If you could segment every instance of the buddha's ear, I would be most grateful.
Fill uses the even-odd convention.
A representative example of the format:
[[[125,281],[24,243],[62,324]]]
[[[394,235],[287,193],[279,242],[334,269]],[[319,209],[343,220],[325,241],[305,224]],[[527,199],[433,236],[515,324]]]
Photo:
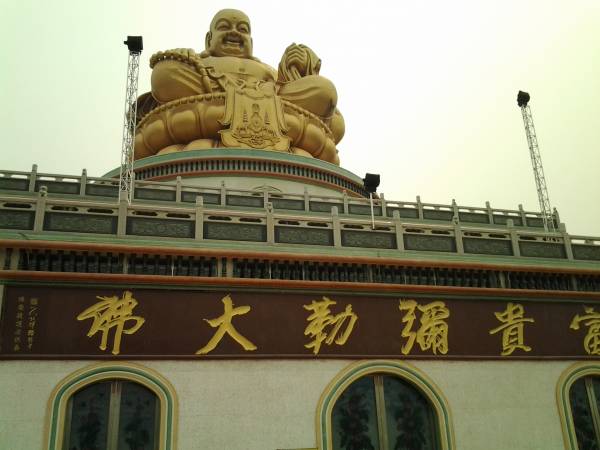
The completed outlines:
[[[212,34],[209,30],[209,32],[207,32],[205,39],[205,46],[206,50],[208,50],[210,46],[210,43],[212,38]]]

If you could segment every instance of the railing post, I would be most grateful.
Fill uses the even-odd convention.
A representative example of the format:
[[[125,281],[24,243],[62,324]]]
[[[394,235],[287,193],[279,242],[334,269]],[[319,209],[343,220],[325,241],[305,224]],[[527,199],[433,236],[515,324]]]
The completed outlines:
[[[182,201],[182,181],[181,176],[177,176],[176,179],[176,202],[179,203]]]
[[[423,207],[420,196],[417,196],[416,198],[418,214],[418,218],[421,220],[425,219],[424,218]]]
[[[560,217],[557,209],[555,208],[553,208],[553,214],[552,212],[553,219],[558,226],[562,225],[565,226],[565,224],[562,224],[560,221]]]
[[[79,195],[82,197],[86,195],[87,177],[87,171],[85,168],[82,170],[82,174],[80,180],[80,190]]]
[[[380,200],[381,209],[381,213],[382,217],[387,217],[387,206],[385,198],[384,193],[380,193],[382,194],[379,194]]]
[[[35,192],[35,188],[37,176],[37,172],[38,168],[37,164],[33,164],[32,167],[32,171],[30,172],[29,181],[29,186],[28,191],[31,192]]]
[[[222,206],[226,206],[226,194],[227,196],[225,181],[223,181],[225,180],[221,181],[220,194],[220,205]]]
[[[457,251],[458,254],[464,254],[464,246],[462,238],[462,230],[460,226],[459,219],[458,215],[454,215],[452,220],[454,229],[455,239]],[[453,205],[455,205],[454,199],[453,201]]]
[[[273,205],[271,202],[267,202],[266,207],[266,216],[267,238],[267,244],[275,244],[275,235],[273,211]]]
[[[334,243],[334,247],[339,248],[342,246],[341,241],[341,227],[339,215],[339,211],[337,206],[333,206],[331,209],[332,223],[333,239]]]
[[[308,189],[305,185],[304,190],[304,210],[305,212],[309,212],[310,210],[310,197],[308,191]]]
[[[451,206],[452,206],[453,214],[453,221],[455,217],[459,222],[460,220],[459,210],[455,199],[452,199]]]
[[[511,242],[513,252],[513,256],[518,257],[520,257],[520,250],[518,236],[515,229],[514,228],[514,223],[513,219],[507,219],[506,224],[506,225],[509,230],[509,231]]]
[[[566,232],[566,228],[565,224],[561,223],[559,223],[558,231],[561,233],[563,240],[563,244],[565,248],[565,252],[568,260],[572,260],[574,259],[572,246],[571,243],[569,234]]]
[[[33,232],[42,232],[43,230],[45,214],[47,194],[47,190],[46,186],[40,186],[40,188],[36,202],[36,206]]]
[[[349,201],[348,194],[346,190],[343,190],[343,213],[346,214],[350,214],[349,207]],[[338,213],[339,215],[339,210]]]
[[[403,229],[400,217],[400,213],[398,210],[394,210],[392,214],[395,229],[395,233],[397,242],[397,249],[403,251],[405,250],[403,236]]]
[[[489,201],[485,201],[487,202],[485,203],[487,211],[489,224],[494,224],[493,211],[492,209]]]
[[[203,240],[203,215],[204,217],[203,208],[203,198],[201,195],[197,195],[195,205],[195,240]]]
[[[522,225],[522,226],[527,227],[528,225],[526,215],[522,204],[519,204],[518,207],[519,213],[521,217]]]
[[[129,206],[125,191],[120,191],[119,195],[118,216],[117,232],[117,236],[120,237],[126,236],[126,228],[127,222],[128,206]]]

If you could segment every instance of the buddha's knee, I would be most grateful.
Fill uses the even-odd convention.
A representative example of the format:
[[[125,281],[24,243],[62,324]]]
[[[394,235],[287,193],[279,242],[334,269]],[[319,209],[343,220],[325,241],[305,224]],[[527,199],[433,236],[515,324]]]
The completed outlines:
[[[337,92],[333,83],[326,78],[316,75],[311,75],[281,85],[279,91],[279,95],[285,99],[323,118],[330,118],[337,104]]]
[[[159,62],[154,66],[151,77],[152,96],[160,102],[164,103],[184,97],[205,93],[202,84],[201,77],[192,66],[178,61],[170,60],[165,60]]]

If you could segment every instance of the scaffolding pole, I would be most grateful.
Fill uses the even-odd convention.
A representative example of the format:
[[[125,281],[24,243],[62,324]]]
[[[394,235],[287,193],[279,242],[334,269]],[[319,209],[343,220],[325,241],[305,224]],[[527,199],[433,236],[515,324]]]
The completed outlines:
[[[545,231],[550,232],[556,232],[556,228],[548,193],[543,167],[532,116],[531,110],[528,104],[530,97],[528,93],[520,91],[517,99],[522,115],[534,174],[540,208]]]
[[[139,75],[139,60],[142,49],[142,36],[128,36],[127,41],[123,41],[129,48],[124,114],[124,120],[121,157],[119,188],[119,198],[126,198],[129,205],[133,198],[134,181],[135,175],[133,167],[134,157],[134,144],[136,124],[137,108],[138,77]]]

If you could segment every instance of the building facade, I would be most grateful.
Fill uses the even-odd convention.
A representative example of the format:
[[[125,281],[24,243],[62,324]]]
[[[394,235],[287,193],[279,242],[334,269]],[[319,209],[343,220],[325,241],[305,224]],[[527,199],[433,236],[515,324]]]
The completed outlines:
[[[364,199],[359,178],[336,166],[302,157],[269,152],[219,149],[147,158],[136,165],[138,176],[132,204],[117,200],[118,186],[113,177],[63,176],[3,171],[1,190],[3,307],[2,312],[2,448],[103,448],[113,438],[115,448],[301,449],[416,448],[577,448],[576,422],[594,423],[596,409],[584,403],[593,393],[599,368],[597,338],[600,246],[597,239],[544,232],[537,213],[386,200],[383,196],[374,200],[372,223],[369,199]],[[573,417],[573,408],[587,408],[589,413]],[[285,192],[303,184],[301,193]]]

